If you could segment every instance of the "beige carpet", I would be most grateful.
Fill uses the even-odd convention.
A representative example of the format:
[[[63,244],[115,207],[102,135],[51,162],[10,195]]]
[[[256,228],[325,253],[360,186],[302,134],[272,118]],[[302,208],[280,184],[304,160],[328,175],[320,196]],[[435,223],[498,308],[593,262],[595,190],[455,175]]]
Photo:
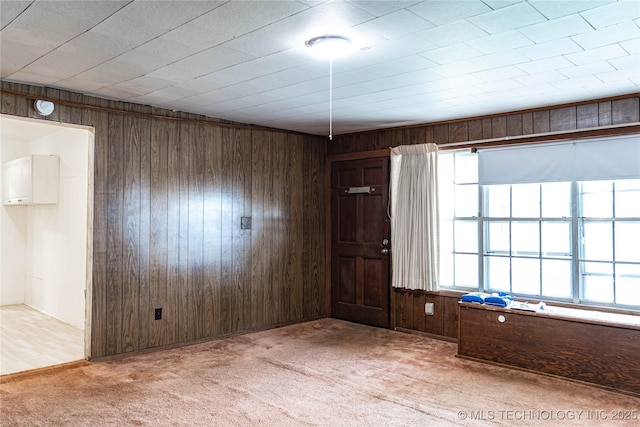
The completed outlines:
[[[424,426],[484,425],[525,426],[554,425],[638,425],[640,398],[562,380],[455,358],[456,344],[329,319],[315,321],[262,332],[168,350],[154,352],[67,368],[6,377],[0,379],[1,426],[105,426],[109,425],[192,426]]]

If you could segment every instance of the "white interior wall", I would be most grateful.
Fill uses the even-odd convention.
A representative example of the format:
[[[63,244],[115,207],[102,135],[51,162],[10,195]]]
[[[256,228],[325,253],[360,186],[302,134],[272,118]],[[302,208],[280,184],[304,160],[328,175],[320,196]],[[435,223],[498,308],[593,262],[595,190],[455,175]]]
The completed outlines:
[[[0,305],[23,304],[25,299],[26,281],[26,265],[27,217],[22,208],[8,209],[3,206],[0,212]],[[26,143],[3,135],[0,139],[0,164],[13,159],[21,157],[27,154]],[[3,177],[0,172],[0,190],[3,186],[2,181]]]
[[[2,273],[0,304],[24,303],[80,329],[85,327],[85,291],[87,280],[87,224],[89,153],[91,133],[86,129],[58,126],[52,132],[28,141],[2,140],[0,159],[4,162],[29,154],[54,154],[60,156],[60,182],[59,203],[54,205],[12,206],[3,206],[1,229],[2,237],[2,248],[0,253]]]

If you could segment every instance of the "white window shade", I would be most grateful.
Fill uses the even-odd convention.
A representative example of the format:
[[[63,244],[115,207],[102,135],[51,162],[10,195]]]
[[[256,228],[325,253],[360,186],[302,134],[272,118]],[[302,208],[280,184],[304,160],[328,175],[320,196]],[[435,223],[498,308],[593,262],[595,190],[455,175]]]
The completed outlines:
[[[479,174],[479,184],[484,185],[597,180],[624,179],[640,179],[640,135],[634,134],[629,136],[579,140],[557,143],[505,147],[479,150],[478,158]]]

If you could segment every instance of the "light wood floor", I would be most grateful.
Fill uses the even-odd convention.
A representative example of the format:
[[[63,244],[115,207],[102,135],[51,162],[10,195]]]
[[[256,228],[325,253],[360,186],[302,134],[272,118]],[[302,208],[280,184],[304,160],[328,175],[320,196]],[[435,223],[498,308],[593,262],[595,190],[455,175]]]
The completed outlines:
[[[9,305],[0,307],[0,375],[18,372],[80,360],[84,358],[84,331],[58,320],[25,305]]]

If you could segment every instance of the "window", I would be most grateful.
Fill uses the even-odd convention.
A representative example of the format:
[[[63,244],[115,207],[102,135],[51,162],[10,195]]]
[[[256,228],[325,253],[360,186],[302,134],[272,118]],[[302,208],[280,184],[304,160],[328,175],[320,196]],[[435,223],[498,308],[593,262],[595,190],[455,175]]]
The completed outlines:
[[[441,220],[441,255],[440,286],[464,291],[505,292],[520,296],[541,299],[636,308],[640,307],[640,202],[640,179],[578,180],[480,185],[478,178],[478,155],[467,152],[446,152],[439,155]]]

